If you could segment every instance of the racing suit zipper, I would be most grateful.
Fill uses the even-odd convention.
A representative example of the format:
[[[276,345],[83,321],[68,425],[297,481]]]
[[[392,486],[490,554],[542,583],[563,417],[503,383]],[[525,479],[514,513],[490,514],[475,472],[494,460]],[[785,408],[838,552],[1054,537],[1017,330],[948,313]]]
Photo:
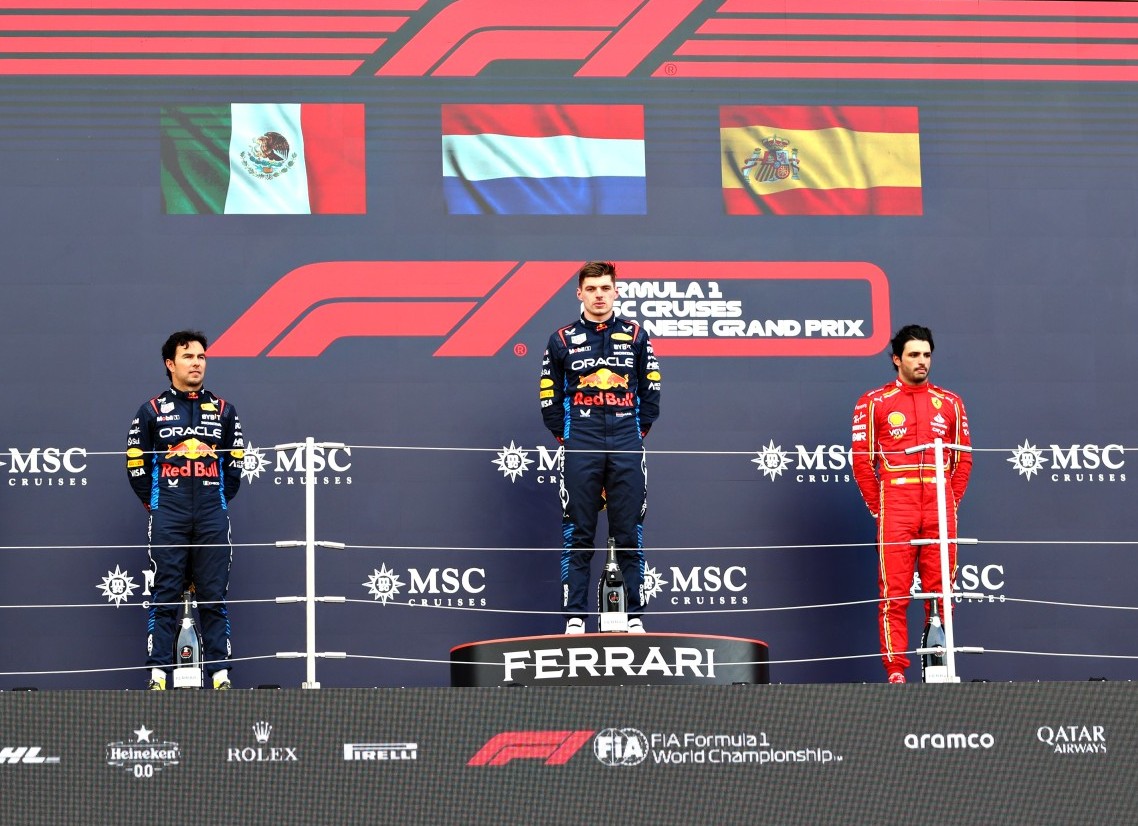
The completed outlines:
[[[921,445],[927,442],[924,436],[926,429],[920,415],[920,405],[918,397],[924,395],[917,392],[909,393],[913,407],[913,416],[915,445]],[[924,503],[929,492],[925,483],[925,451],[921,450],[916,456],[918,457],[917,470],[917,475],[922,506],[922,515],[924,512]],[[933,491],[935,496],[935,485]]]
[[[195,399],[191,397],[187,393],[187,402],[190,406],[191,431],[195,436],[199,433],[200,415],[200,406],[195,403]],[[198,489],[199,485],[193,476],[188,477],[191,484],[191,513],[197,513],[197,507]]]
[[[612,324],[615,323],[615,315],[610,322],[605,322],[599,331],[602,337],[602,347],[604,362],[607,364],[615,364],[612,360],[613,352],[610,333],[611,333]],[[615,413],[607,404],[603,409],[604,411],[606,448],[614,435]]]

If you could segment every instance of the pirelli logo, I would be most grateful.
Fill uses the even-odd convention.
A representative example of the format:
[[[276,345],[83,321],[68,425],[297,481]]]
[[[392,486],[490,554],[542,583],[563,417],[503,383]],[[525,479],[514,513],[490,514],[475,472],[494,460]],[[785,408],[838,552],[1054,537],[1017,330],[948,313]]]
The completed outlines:
[[[402,742],[400,743],[378,743],[358,744],[348,743],[344,744],[343,751],[344,761],[385,762],[414,761],[418,756],[418,743]]]

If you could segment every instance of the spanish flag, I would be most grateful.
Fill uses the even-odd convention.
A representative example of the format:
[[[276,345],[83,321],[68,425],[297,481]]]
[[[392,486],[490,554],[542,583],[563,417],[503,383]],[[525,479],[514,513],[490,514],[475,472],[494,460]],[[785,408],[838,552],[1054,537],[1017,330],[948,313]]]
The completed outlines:
[[[723,196],[728,215],[922,215],[922,203],[918,113],[917,107],[891,107],[725,106],[720,109]]]

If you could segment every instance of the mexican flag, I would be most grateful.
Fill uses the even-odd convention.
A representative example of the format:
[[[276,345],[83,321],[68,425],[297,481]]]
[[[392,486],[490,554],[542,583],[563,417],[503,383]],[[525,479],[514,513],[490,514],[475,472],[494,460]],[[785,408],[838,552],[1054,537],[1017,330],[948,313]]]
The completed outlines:
[[[364,104],[233,104],[228,105],[163,107],[161,114],[161,185],[164,214],[362,214],[366,212]]]

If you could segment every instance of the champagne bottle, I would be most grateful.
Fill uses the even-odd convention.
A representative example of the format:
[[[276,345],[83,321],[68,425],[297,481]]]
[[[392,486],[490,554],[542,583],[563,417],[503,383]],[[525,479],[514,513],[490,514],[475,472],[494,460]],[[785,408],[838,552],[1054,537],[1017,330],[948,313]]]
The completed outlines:
[[[607,558],[599,588],[599,631],[604,632],[628,632],[627,600],[624,579],[616,559],[615,540],[609,537]]]
[[[921,654],[922,681],[926,683],[948,682],[948,670],[945,658],[946,639],[939,613],[940,597],[930,597],[931,611],[922,635],[921,649],[935,649],[934,653]]]
[[[183,614],[181,626],[176,639],[173,675],[173,688],[200,689],[203,684],[203,677],[201,655],[201,640],[194,623],[191,602],[191,593],[189,589],[183,594]]]

